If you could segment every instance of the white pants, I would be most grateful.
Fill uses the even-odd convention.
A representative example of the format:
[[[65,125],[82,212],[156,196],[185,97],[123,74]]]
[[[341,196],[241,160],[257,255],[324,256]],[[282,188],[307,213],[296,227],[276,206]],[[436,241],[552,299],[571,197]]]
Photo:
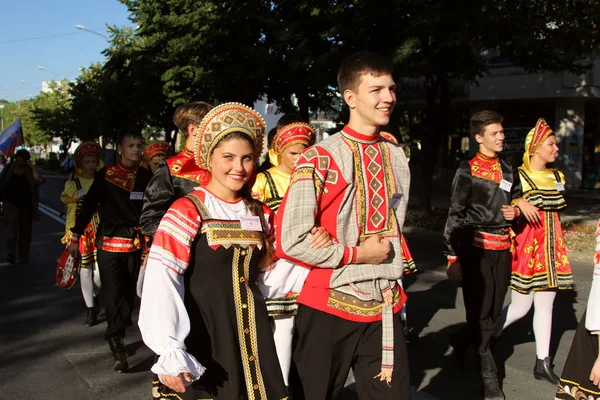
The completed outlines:
[[[496,322],[493,336],[498,337],[506,327],[525,316],[534,304],[533,328],[535,337],[537,359],[544,359],[549,356],[549,350],[552,326],[552,321],[553,303],[556,296],[556,291],[532,291],[527,294],[523,294],[511,289],[511,302],[509,306],[505,307],[500,318]]]

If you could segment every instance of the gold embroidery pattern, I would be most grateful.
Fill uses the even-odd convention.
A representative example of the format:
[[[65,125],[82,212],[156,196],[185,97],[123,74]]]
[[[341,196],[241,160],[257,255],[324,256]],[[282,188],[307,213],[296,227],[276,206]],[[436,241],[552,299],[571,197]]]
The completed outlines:
[[[127,190],[131,192],[132,191],[135,180],[136,171],[128,171],[122,168],[118,164],[107,168],[105,176],[107,181],[119,187]]]
[[[243,230],[239,221],[231,220],[210,220],[206,221],[202,221],[201,234],[206,234],[208,245],[212,247],[220,245],[228,249],[232,245],[237,245],[245,248],[251,246],[262,248],[263,243],[262,238],[262,232],[245,230]]]
[[[392,174],[385,170],[385,166],[390,166],[389,154],[381,148],[382,143],[371,144],[365,152],[362,151],[361,145],[349,139],[347,143],[354,155],[355,184],[357,194],[356,198],[358,213],[358,219],[361,233],[360,238],[364,240],[368,237],[375,234],[397,234],[396,229],[396,221],[394,213],[388,211],[384,217],[379,212],[375,213],[370,212],[372,208],[369,204],[374,201],[373,207],[384,203],[389,205],[389,199],[394,191],[394,184]],[[366,182],[365,162],[363,159],[363,153],[369,153],[373,155],[378,151],[382,158],[382,164],[376,172],[381,168],[384,168],[383,172],[385,181],[385,187],[381,190],[381,181]],[[375,225],[381,226],[381,228],[370,230],[367,217],[370,213],[371,222]],[[370,187],[374,194],[373,199],[368,199],[369,187],[370,183],[376,184]],[[378,150],[370,149],[374,146],[379,146]],[[372,165],[366,168],[373,168],[371,172],[376,170]]]
[[[502,179],[502,172],[500,163],[498,158],[484,158],[478,153],[473,159],[469,161],[470,166],[472,175],[479,178],[491,181],[495,183],[500,183]]]
[[[327,305],[331,308],[355,315],[365,317],[371,317],[383,314],[382,313],[382,307],[383,303],[374,300],[366,301],[361,300],[354,296],[331,289],[330,291]],[[396,285],[393,290],[393,305],[397,304],[401,297]]]
[[[568,380],[561,378],[558,387],[557,395],[560,394],[565,394],[570,396],[576,400],[600,400],[600,395],[600,391],[591,391],[580,386],[579,383]],[[593,397],[598,395],[599,397]]]
[[[234,293],[234,302],[236,311],[238,332],[238,336],[248,397],[249,400],[262,399],[267,400],[266,390],[263,382],[258,353],[258,344],[255,320],[255,307],[253,295],[248,285],[250,273],[250,262],[253,252],[252,247],[246,250],[235,247],[232,265],[232,274]]]

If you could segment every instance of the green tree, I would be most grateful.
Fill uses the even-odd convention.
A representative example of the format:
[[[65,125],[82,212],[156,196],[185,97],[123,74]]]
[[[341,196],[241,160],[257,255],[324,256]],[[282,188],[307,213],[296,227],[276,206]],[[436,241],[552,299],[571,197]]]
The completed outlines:
[[[46,134],[40,130],[33,116],[32,110],[35,100],[20,100],[16,102],[6,102],[4,110],[4,122],[5,128],[20,118],[23,129],[24,141],[25,145],[29,146],[38,145],[43,145],[47,144],[49,140]]]
[[[424,160],[423,165],[423,190],[421,198],[421,209],[427,213],[431,212],[431,186],[439,148],[444,145],[445,139],[454,128],[451,124],[450,109],[453,96],[451,84],[456,81],[468,83],[477,82],[489,69],[490,54],[495,53],[530,72],[543,70],[580,72],[590,66],[589,57],[594,58],[600,48],[600,38],[596,17],[600,11],[598,1],[574,0],[563,2],[546,2],[541,0],[510,2],[503,0],[483,0],[475,3],[426,0],[410,0],[401,3],[410,17],[399,31],[401,37],[393,54],[399,72],[402,76],[423,77],[425,85],[425,123],[420,135]]]
[[[64,146],[62,150],[66,153],[71,144],[76,137],[71,110],[71,101],[69,91],[70,83],[66,80],[50,83],[48,92],[42,92],[33,99],[31,108],[32,118],[41,134],[40,138],[43,142],[34,144],[46,144],[53,137],[60,137]]]

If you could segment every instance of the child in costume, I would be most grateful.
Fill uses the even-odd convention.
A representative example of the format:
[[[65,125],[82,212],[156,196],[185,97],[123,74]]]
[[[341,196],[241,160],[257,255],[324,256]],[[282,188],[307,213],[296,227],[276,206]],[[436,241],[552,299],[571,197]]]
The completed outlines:
[[[71,229],[75,224],[77,212],[81,207],[86,196],[94,180],[96,170],[102,167],[99,157],[102,149],[97,143],[91,141],[80,144],[75,151],[74,155],[75,169],[73,179],[66,182],[64,190],[60,197],[62,202],[66,205],[65,226],[65,234],[60,241],[67,246],[71,243],[72,234]],[[87,310],[84,326],[92,326],[96,324],[97,318],[97,311],[95,299],[100,290],[100,277],[96,260],[96,232],[99,221],[98,215],[96,212],[85,229],[79,241],[80,269],[79,273],[81,289]]]
[[[171,156],[171,146],[167,142],[163,141],[157,141],[146,145],[143,153],[143,157],[142,166],[149,169],[153,174],[157,171],[160,162]]]
[[[553,371],[549,351],[552,326],[552,318],[553,304],[557,291],[573,289],[573,277],[558,212],[566,208],[567,204],[562,194],[565,189],[565,179],[562,172],[548,168],[548,164],[554,162],[558,153],[555,134],[543,119],[539,119],[534,127],[528,134],[525,141],[525,152],[523,156],[523,165],[518,168],[523,197],[531,205],[532,213],[523,208],[523,217],[515,227],[514,250],[512,254],[511,293],[511,303],[503,311],[501,317],[495,324],[494,336],[499,336],[506,327],[525,316],[533,304],[534,308],[533,328],[535,336],[537,357],[534,372],[535,379],[545,379],[554,384],[558,384],[559,378]]]
[[[256,283],[260,266],[269,264],[272,250],[273,212],[252,198],[248,182],[252,176],[261,148],[265,122],[255,110],[238,103],[226,103],[212,109],[200,123],[193,153],[197,164],[206,177],[192,193],[175,201],[162,219],[154,237],[147,265],[140,312],[139,325],[144,342],[160,357],[151,370],[160,377],[162,383],[178,393],[168,397],[178,399],[285,399],[287,395],[277,360],[264,299]]]

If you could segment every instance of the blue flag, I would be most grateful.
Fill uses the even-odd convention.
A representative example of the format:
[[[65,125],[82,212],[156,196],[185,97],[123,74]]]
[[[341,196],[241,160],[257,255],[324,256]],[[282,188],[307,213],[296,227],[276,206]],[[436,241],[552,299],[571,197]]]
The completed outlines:
[[[19,117],[15,122],[10,125],[7,129],[0,133],[0,151],[7,157],[11,157],[14,153],[16,148],[24,144],[22,125]]]

